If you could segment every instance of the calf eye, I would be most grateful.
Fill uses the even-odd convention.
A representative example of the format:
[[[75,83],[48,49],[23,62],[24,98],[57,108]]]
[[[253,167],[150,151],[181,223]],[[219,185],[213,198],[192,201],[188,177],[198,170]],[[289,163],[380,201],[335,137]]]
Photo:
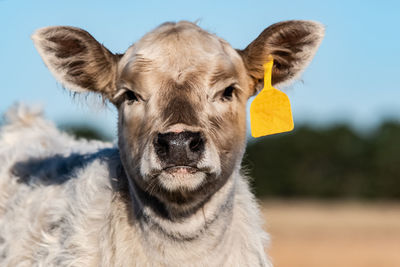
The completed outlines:
[[[222,96],[222,100],[226,100],[228,101],[232,100],[233,93],[235,89],[236,88],[232,85],[226,88],[225,89]]]
[[[128,89],[125,93],[125,97],[124,95],[125,101],[127,101],[129,105],[134,103],[135,102],[139,100],[137,96],[133,91],[129,90]]]

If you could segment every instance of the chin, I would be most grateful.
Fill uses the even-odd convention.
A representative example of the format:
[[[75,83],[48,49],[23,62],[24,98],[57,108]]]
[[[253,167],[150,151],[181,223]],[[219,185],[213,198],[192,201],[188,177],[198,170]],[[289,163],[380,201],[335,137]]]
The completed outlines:
[[[199,190],[204,182],[205,182],[207,177],[206,173],[195,168],[183,166],[178,166],[174,167],[171,167],[163,170],[157,177],[159,185],[163,187],[167,191],[172,192],[176,192],[176,191],[180,192],[184,191],[190,193]]]

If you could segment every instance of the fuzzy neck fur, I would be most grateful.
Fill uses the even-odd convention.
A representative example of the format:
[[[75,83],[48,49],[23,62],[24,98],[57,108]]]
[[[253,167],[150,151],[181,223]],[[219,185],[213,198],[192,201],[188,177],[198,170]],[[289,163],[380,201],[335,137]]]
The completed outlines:
[[[134,183],[129,183],[129,194],[125,196],[131,198],[120,201],[125,203],[126,207],[129,211],[118,215],[114,214],[117,218],[124,217],[124,213],[129,215],[126,222],[129,235],[124,237],[121,247],[128,246],[125,242],[138,244],[140,248],[130,257],[115,257],[120,260],[124,258],[124,262],[109,264],[117,266],[129,266],[133,264],[132,259],[144,258],[139,262],[147,262],[151,265],[162,266],[270,266],[266,258],[263,244],[266,240],[266,236],[260,227],[260,220],[256,204],[248,189],[247,183],[237,171],[220,190],[214,194],[208,202],[200,209],[190,216],[179,220],[173,221],[162,216],[151,207],[147,201],[147,196],[140,193]],[[116,237],[115,242],[119,243],[121,239]],[[117,212],[121,209],[112,209]],[[117,232],[117,228],[112,231]]]

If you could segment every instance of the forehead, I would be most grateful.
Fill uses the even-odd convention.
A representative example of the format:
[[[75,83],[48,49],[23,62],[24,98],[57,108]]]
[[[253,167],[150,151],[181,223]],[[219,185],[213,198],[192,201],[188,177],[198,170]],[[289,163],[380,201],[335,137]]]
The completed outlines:
[[[135,73],[144,73],[149,72],[167,75],[171,78],[177,81],[184,76],[193,73],[200,76],[203,73],[209,73],[211,70],[215,72],[234,72],[236,67],[240,62],[239,56],[231,46],[223,40],[214,35],[203,30],[195,24],[188,22],[180,22],[178,23],[167,23],[162,25],[146,35],[138,42],[128,49],[120,63],[120,68],[123,73],[131,75]]]

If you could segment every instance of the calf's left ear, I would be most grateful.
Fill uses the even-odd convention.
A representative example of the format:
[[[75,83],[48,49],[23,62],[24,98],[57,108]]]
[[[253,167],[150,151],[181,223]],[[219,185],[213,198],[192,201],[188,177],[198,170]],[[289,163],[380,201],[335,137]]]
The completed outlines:
[[[87,32],[79,28],[63,26],[56,26],[52,27],[48,27],[37,30],[32,36],[35,45],[46,65],[58,81],[73,92],[86,92],[91,91],[100,93],[106,97],[110,97],[114,88],[115,79],[117,64],[119,58],[98,42]]]
[[[274,61],[272,72],[272,85],[285,84],[297,78],[310,62],[317,50],[324,36],[324,27],[319,23],[311,21],[299,21],[294,20],[290,21],[286,21],[274,24],[267,28],[251,43],[243,50],[238,51],[242,58],[247,69],[248,73],[254,82],[254,93],[261,89],[264,75],[263,65],[272,57]]]

